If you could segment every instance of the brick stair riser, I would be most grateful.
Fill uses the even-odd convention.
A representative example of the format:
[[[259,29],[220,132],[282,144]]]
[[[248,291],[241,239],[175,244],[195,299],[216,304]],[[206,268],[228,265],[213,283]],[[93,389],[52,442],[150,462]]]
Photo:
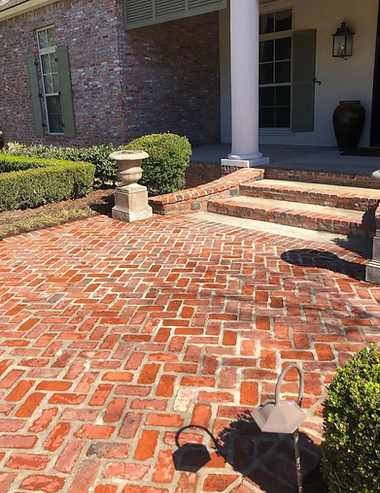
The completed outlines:
[[[373,236],[373,230],[364,226],[357,221],[350,221],[343,218],[339,218],[314,214],[299,213],[283,210],[265,209],[255,208],[243,205],[230,204],[211,200],[208,204],[208,212],[212,212],[225,215],[267,222],[313,230],[323,231],[343,235],[351,234],[355,236],[368,237]]]
[[[269,168],[265,170],[264,178],[269,179],[285,180],[316,183],[323,183],[332,185],[336,185],[365,188],[380,189],[380,182],[373,181],[369,175],[351,175],[336,173],[319,172],[304,170],[291,170],[283,169]]]
[[[269,186],[265,188],[247,184],[240,187],[240,195],[244,196],[287,201],[292,202],[302,203],[333,207],[352,210],[366,211],[370,207],[376,203],[375,199],[363,197],[340,197],[332,194],[314,191],[306,191],[291,189],[281,189],[269,187]]]

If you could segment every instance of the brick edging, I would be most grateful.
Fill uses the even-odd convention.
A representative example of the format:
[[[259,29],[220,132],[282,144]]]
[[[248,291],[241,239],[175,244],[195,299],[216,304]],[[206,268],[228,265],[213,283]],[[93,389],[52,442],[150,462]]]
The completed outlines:
[[[196,187],[159,196],[149,198],[149,204],[152,208],[154,213],[164,215],[179,214],[188,213],[201,210],[206,210],[208,201],[212,198],[219,197],[225,197],[229,195],[238,195],[240,184],[253,180],[259,180],[263,178],[265,170],[253,168],[244,168],[230,174],[212,182]]]
[[[267,179],[289,180],[293,181],[308,182],[331,184],[345,186],[380,189],[380,182],[374,181],[371,177],[371,175],[347,174],[334,172],[329,172],[306,170],[271,168],[269,167],[264,169],[264,177]]]

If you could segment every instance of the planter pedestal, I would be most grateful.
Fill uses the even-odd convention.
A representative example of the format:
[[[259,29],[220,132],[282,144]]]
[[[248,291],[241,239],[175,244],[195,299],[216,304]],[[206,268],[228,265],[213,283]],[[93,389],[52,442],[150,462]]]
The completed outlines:
[[[373,239],[373,250],[372,259],[366,267],[365,280],[368,282],[375,284],[380,284],[380,230],[377,228],[375,237]]]
[[[115,192],[115,205],[112,210],[112,218],[125,222],[132,222],[152,217],[152,209],[148,204],[148,197],[147,188],[137,183],[138,180],[141,179],[143,171],[141,167],[142,160],[150,156],[142,151],[132,151],[127,150],[123,151],[117,151],[108,156],[112,159],[116,160],[118,167],[118,178],[127,184],[126,186],[118,187]]]

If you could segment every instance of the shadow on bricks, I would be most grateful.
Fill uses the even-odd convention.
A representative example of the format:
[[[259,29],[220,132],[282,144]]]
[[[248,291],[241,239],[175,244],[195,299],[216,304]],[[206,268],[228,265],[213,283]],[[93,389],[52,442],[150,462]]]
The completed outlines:
[[[363,282],[365,278],[365,265],[355,262],[351,262],[341,258],[334,254],[325,250],[303,249],[296,249],[284,252],[281,256],[281,259],[293,265],[320,268],[347,275],[352,278]]]
[[[261,432],[251,416],[250,412],[246,411],[238,416],[230,425],[222,430],[216,438],[216,453],[250,484],[268,493],[293,493],[297,482],[292,435],[283,435]],[[197,472],[210,461],[210,455],[205,445],[197,443],[184,443],[172,454],[176,470],[192,472]],[[300,432],[300,447],[302,470],[304,477],[316,469],[320,460],[320,455],[315,444],[307,435]]]

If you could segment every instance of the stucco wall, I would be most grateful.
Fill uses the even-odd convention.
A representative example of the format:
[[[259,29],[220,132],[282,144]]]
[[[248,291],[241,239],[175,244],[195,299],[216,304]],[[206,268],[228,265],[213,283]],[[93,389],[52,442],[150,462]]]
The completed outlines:
[[[315,113],[315,132],[290,134],[286,136],[274,135],[261,135],[260,140],[261,144],[308,145],[335,146],[335,141],[332,124],[332,113],[340,100],[357,99],[361,100],[367,114],[365,126],[360,145],[369,146],[371,107],[378,6],[378,0],[365,0],[361,2],[357,0],[280,0],[263,3],[260,8],[263,13],[292,7],[294,18],[294,30],[317,29],[316,77],[323,83],[316,86]],[[342,21],[346,21],[355,33],[354,40],[354,55],[347,60],[333,58],[331,54],[332,46],[331,34],[335,32]],[[226,118],[222,123],[222,135],[229,135],[229,123]],[[222,64],[226,65],[226,53],[222,58]],[[221,33],[223,37],[229,33]]]
[[[187,136],[194,142],[216,142],[219,137],[219,76],[218,17],[216,13],[125,32],[123,25],[122,0],[62,0],[56,3],[10,19],[0,23],[0,119],[6,143],[15,140],[28,144],[40,143],[83,146],[110,142],[120,144],[147,133],[171,131]],[[77,137],[70,139],[60,136],[46,136],[41,138],[34,135],[25,56],[38,51],[35,30],[51,24],[55,25],[57,45],[68,45],[69,51],[77,133]]]

